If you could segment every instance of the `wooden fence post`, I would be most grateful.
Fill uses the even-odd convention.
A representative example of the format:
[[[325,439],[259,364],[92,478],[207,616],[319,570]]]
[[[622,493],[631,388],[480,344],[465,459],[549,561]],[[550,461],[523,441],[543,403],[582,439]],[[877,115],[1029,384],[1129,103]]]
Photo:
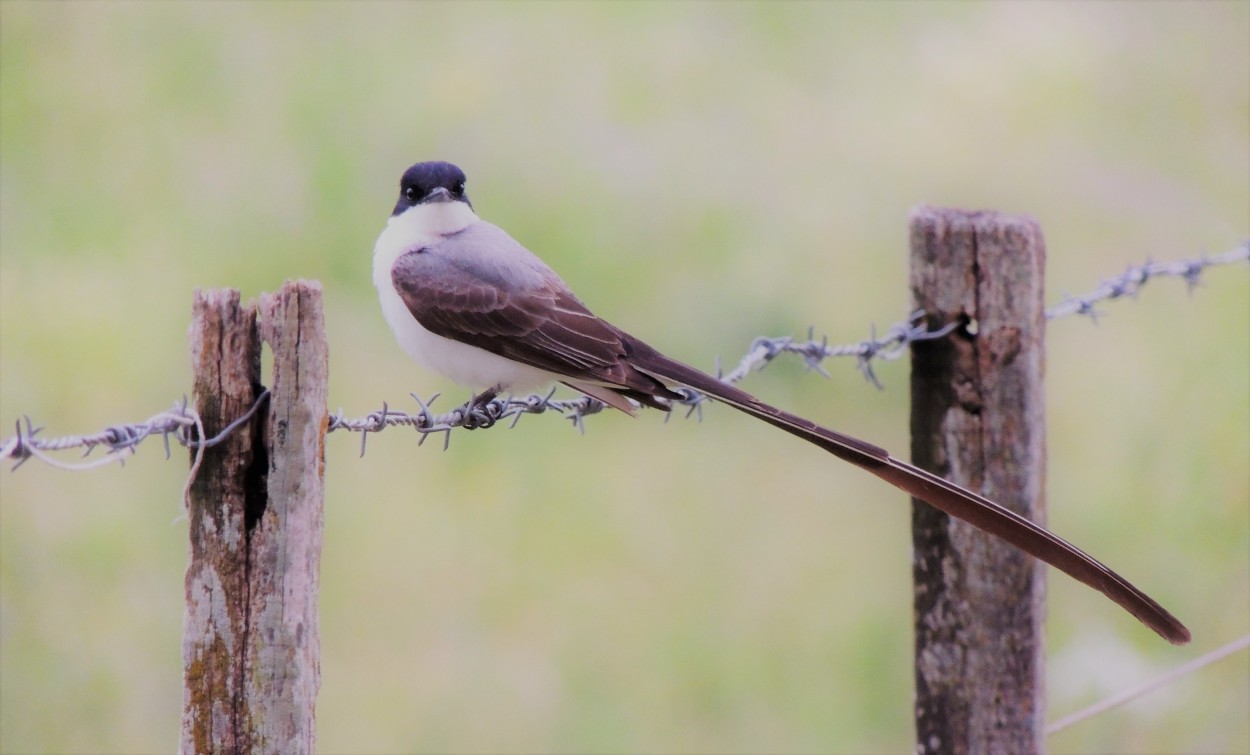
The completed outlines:
[[[194,377],[194,402],[209,438],[248,410],[260,392],[261,341],[269,342],[274,356],[273,386],[266,409],[218,445],[207,449],[189,492],[190,559],[186,577],[186,612],[184,624],[184,701],[180,751],[184,753],[309,753],[315,744],[314,707],[320,678],[316,605],[323,522],[324,441],[327,424],[328,363],[319,283],[289,281],[278,294],[261,296],[260,306],[241,305],[238,291],[196,292],[190,336]]]
[[[913,343],[911,432],[913,463],[988,497],[1026,517],[1044,524],[1045,436],[1043,386],[1043,295],[1044,243],[1036,221],[1001,214],[918,207],[910,218],[911,284],[914,301],[933,328],[959,319],[969,325],[946,339]],[[1042,565],[1013,547],[913,499],[916,717],[917,753],[1028,753],[1043,750],[1044,697],[1043,630],[1045,582]]]

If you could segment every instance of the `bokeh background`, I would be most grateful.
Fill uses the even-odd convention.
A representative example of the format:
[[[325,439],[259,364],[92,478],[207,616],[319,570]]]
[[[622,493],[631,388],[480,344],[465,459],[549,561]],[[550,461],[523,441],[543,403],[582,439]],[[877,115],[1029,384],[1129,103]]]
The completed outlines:
[[[907,210],[921,202],[1028,213],[1041,221],[1049,245],[1048,300],[1088,290],[1131,263],[1226,251],[1250,235],[1250,6],[1243,2],[958,4],[26,3],[0,3],[0,424],[28,414],[54,436],[145,418],[175,403],[191,387],[185,336],[193,288],[238,287],[249,297],[298,275],[324,282],[331,353],[331,407],[353,415],[454,389],[406,361],[380,317],[370,277],[371,250],[408,163],[440,157],[461,164],[477,209],[545,257],[597,312],[695,366],[736,360],[756,335],[802,334],[810,324],[837,342],[854,341],[906,314]],[[554,416],[525,418],[516,430],[456,434],[448,453],[397,430],[373,437],[362,460],[357,436],[330,436],[321,611],[320,749],[326,752],[487,751],[903,752],[912,749],[908,506],[904,497],[863,474],[721,407],[699,422],[597,415],[583,438]],[[1250,624],[1250,276],[1240,267],[1214,270],[1191,296],[1179,280],[1154,281],[1137,301],[1107,305],[1102,321],[1055,321],[1048,335],[1049,515],[1053,528],[1117,567],[1190,624],[1195,643],[1171,648],[1095,593],[1054,574],[1050,582],[1048,693],[1052,719],[1127,688],[1248,631]],[[120,467],[75,474],[33,463],[0,473],[0,750],[7,752],[164,752],[175,748],[181,703],[180,650],[186,531],[180,500],[187,456],[165,460],[157,441]],[[1050,739],[1052,752],[1250,751],[1250,660],[1245,653]],[[880,366],[885,391],[874,390],[846,361],[827,380],[781,361],[745,384],[766,399],[897,450],[907,450],[907,364]]]

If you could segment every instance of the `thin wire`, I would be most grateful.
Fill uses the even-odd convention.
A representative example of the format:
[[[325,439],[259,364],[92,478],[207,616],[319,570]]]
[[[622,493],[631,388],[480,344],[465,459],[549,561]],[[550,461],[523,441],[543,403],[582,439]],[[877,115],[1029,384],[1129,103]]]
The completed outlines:
[[[192,508],[191,489],[200,469],[206,450],[210,444],[203,442],[194,444],[195,456],[183,488],[182,494],[185,511],[190,512]],[[218,442],[249,418],[268,396],[269,393],[267,389],[245,414],[226,428],[214,439],[214,443]],[[197,411],[192,408],[194,423],[197,433],[196,438],[204,438],[205,432],[202,418]]]
[[[1045,734],[1052,735],[1082,721],[1120,706],[1233,654],[1250,648],[1250,633],[1221,647],[1183,664],[1169,672],[1139,686],[1113,696],[1054,722],[1047,726]]]

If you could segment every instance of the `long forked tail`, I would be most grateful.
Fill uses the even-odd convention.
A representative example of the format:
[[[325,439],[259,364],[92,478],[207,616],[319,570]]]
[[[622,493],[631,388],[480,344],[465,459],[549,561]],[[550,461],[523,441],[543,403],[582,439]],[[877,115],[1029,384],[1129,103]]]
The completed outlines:
[[[688,366],[675,361],[640,343],[630,360],[636,368],[661,380],[690,387],[809,442],[840,458],[868,471],[898,488],[948,514],[1000,538],[1102,593],[1173,644],[1185,644],[1191,639],[1188,629],[1159,604],[1099,561],[1037,524],[984,497],[892,456],[883,449],[829,429],[764,403],[747,393]]]

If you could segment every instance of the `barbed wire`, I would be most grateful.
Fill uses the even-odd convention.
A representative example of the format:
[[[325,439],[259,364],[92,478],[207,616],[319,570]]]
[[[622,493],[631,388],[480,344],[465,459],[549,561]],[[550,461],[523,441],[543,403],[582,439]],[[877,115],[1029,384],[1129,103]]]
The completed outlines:
[[[1200,285],[1202,273],[1211,267],[1234,264],[1238,262],[1250,261],[1250,239],[1239,246],[1219,255],[1208,256],[1204,253],[1196,259],[1159,263],[1148,261],[1141,265],[1132,265],[1115,278],[1105,281],[1089,294],[1073,297],[1066,294],[1061,302],[1046,311],[1046,318],[1050,320],[1072,314],[1084,315],[1095,321],[1102,313],[1095,309],[1095,303],[1127,297],[1135,298],[1143,287],[1151,280],[1163,277],[1179,277],[1185,281],[1190,292]]]
[[[262,391],[250,408],[211,438],[201,440],[205,435],[202,418],[184,396],[171,410],[159,413],[142,422],[112,425],[95,434],[44,438],[37,437],[43,428],[34,426],[29,416],[17,421],[15,435],[0,445],[0,460],[14,459],[14,471],[31,458],[37,458],[54,467],[74,471],[86,470],[112,463],[124,464],[128,455],[134,454],[137,446],[151,436],[160,435],[163,440],[166,459],[171,457],[170,437],[181,446],[199,451],[218,444],[250,419],[269,398],[270,393],[268,389]],[[49,452],[83,448],[85,458],[100,446],[107,449],[105,455],[88,462],[64,462],[50,456]]]
[[[146,438],[161,435],[168,459],[171,438],[185,447],[203,450],[220,442],[255,413],[268,397],[266,390],[253,406],[215,437],[203,441],[202,421],[185,397],[170,410],[155,415],[143,422],[112,425],[95,434],[47,438],[37,437],[43,428],[35,427],[28,417],[16,423],[16,432],[0,446],[0,460],[14,460],[14,470],[33,457],[62,469],[83,470],[125,460]],[[446,449],[453,429],[484,429],[509,419],[513,428],[522,415],[554,411],[569,419],[580,432],[585,431],[585,418],[602,411],[606,406],[594,398],[555,399],[553,389],[550,393],[494,399],[481,404],[471,400],[447,412],[434,414],[430,408],[439,395],[425,401],[412,394],[419,408],[415,414],[394,410],[387,405],[360,418],[345,418],[341,410],[330,416],[328,431],[360,432],[362,456],[368,434],[394,426],[408,426],[425,436],[442,432]],[[914,312],[905,320],[894,324],[879,338],[873,325],[868,338],[853,344],[830,345],[826,336],[816,339],[810,327],[805,341],[789,336],[756,338],[734,369],[724,373],[717,364],[716,377],[728,383],[738,383],[784,354],[800,356],[807,368],[829,378],[823,364],[826,359],[853,357],[862,376],[879,389],[883,387],[872,366],[878,361],[895,361],[914,343],[943,337],[959,326],[954,322],[932,331],[925,326],[921,312]],[[1102,315],[1096,304],[1137,295],[1150,280],[1170,277],[1183,279],[1191,291],[1201,284],[1203,272],[1213,267],[1250,261],[1250,240],[1224,253],[1170,262],[1132,265],[1116,277],[1106,280],[1091,292],[1081,296],[1065,296],[1061,302],[1045,311],[1048,321],[1075,314],[1095,320]],[[707,397],[690,389],[678,389],[687,417],[700,414]],[[85,458],[98,448],[107,449],[104,456],[78,463],[58,461],[49,454],[70,449],[83,449]]]

